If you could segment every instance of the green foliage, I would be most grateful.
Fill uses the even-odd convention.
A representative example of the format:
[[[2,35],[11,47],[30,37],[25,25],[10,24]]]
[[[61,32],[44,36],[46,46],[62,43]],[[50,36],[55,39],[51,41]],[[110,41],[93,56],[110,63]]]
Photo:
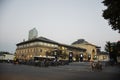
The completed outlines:
[[[110,59],[114,59],[116,63],[117,61],[117,56],[120,56],[120,41],[112,43],[110,42],[106,42],[105,49],[107,53],[108,51],[110,58]]]
[[[118,30],[120,34],[120,0],[104,0],[103,3],[107,8],[103,11],[103,15],[104,19],[108,20],[109,26],[110,24],[113,30]]]
[[[106,52],[111,53],[112,50],[110,41],[108,42],[106,42],[105,49]]]
[[[120,41],[118,41],[116,46],[117,54],[118,52],[117,56],[120,56]]]
[[[8,52],[0,51],[0,54],[11,54]]]
[[[51,51],[50,53],[46,52],[48,53],[45,53],[50,55],[48,56],[55,56],[55,52],[56,52],[56,56],[59,57],[63,58],[61,59],[67,59],[65,58],[69,55],[64,51],[60,50],[55,50],[57,51]]]
[[[66,59],[67,55],[68,56],[66,52],[65,52],[61,54],[61,58],[64,59]]]

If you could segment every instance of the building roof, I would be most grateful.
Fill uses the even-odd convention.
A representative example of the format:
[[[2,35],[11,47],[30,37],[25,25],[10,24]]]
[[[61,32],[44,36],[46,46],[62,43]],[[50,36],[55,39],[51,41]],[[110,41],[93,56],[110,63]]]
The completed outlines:
[[[63,44],[59,44],[59,45],[67,47],[70,49],[75,49],[79,50],[86,51],[86,49],[78,47],[73,46],[71,45]]]
[[[72,43],[73,44],[78,44],[89,43],[83,39],[78,39],[78,40]]]
[[[21,42],[21,43],[16,44],[17,46],[23,44],[34,42],[38,41],[47,42],[51,43],[58,44],[58,42],[51,40],[47,38],[41,36],[41,37],[36,38],[31,40]]]
[[[100,47],[92,44],[88,42],[83,39],[78,39],[78,40],[72,43],[72,45],[77,44],[82,44],[95,46],[96,48],[100,48]]]
[[[38,39],[42,41],[53,43],[59,44],[58,43],[58,42],[52,40],[44,37],[39,37]]]

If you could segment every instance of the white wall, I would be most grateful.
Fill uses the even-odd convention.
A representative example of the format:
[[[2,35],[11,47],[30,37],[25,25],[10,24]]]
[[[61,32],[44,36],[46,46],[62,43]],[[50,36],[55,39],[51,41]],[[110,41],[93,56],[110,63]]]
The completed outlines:
[[[14,60],[14,58],[15,56],[11,54],[4,54],[4,56],[3,60]]]
[[[4,58],[4,56],[2,55],[0,55],[0,60],[3,60]]]

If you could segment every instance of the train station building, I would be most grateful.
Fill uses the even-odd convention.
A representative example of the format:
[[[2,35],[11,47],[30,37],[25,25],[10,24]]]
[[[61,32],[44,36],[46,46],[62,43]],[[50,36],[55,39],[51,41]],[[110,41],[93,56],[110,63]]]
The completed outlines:
[[[100,55],[97,55],[101,53],[100,48],[100,47],[88,42],[83,39],[78,39],[78,40],[72,43],[72,46],[86,49],[86,53],[84,55],[85,59],[89,58],[91,61],[98,59],[98,56]]]

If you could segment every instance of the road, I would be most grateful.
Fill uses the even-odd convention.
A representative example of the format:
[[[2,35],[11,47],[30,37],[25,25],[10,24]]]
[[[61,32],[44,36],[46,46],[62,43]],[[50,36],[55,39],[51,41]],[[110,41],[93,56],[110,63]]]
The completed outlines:
[[[5,63],[0,63],[0,80],[120,80],[119,77],[120,79],[119,75],[120,77],[120,72],[118,71],[114,71],[114,67],[111,67],[107,69],[107,67],[105,71],[97,72],[91,72],[89,68],[89,64],[85,63],[73,63],[69,65],[54,67],[37,67],[33,66],[21,65],[17,65]],[[108,69],[112,69],[111,71]]]

